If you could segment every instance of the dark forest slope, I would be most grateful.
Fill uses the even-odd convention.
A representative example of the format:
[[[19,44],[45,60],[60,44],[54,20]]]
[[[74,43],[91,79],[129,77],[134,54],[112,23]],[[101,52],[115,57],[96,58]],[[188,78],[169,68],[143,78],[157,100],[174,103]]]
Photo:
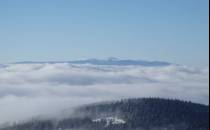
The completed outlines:
[[[118,102],[95,104],[81,107],[76,110],[74,114],[78,116],[72,118],[68,118],[57,122],[49,121],[34,121],[12,126],[1,130],[209,130],[209,108],[208,106],[175,100],[170,100],[151,98],[149,99],[135,99],[123,100]]]

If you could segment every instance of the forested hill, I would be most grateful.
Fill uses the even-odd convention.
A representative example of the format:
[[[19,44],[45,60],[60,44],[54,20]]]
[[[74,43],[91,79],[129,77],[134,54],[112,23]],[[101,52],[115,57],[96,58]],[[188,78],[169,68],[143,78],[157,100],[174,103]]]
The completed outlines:
[[[189,102],[185,102],[177,100],[171,100],[152,98],[146,99],[131,99],[114,102],[95,104],[90,105],[81,107],[75,110],[74,116],[61,120],[57,122],[51,121],[38,121],[38,120],[25,123],[5,128],[0,130],[209,130],[209,107],[204,105],[197,104]]]

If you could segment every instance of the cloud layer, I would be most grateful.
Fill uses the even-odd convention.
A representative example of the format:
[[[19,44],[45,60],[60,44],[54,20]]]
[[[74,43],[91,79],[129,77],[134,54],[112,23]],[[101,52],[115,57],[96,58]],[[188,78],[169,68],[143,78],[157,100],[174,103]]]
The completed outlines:
[[[201,69],[191,68],[184,66],[180,66],[174,65],[158,67],[129,66],[93,65],[74,65],[66,63],[52,64],[43,63],[41,64],[20,64],[0,65],[0,123],[8,121],[14,121],[27,119],[39,115],[44,115],[48,116],[52,115],[56,115],[59,111],[80,105],[101,101],[125,98],[140,97],[151,97],[174,98],[185,100],[189,100],[195,102],[208,104],[209,100],[209,69]]]

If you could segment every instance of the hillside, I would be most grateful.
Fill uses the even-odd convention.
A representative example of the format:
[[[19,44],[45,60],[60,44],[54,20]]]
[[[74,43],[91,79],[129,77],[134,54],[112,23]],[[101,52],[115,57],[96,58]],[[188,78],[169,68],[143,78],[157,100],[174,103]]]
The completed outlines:
[[[52,121],[50,120],[46,121],[36,120],[21,124],[16,125],[2,129],[0,130],[209,130],[209,107],[204,105],[197,104],[189,102],[185,102],[177,100],[171,100],[152,98],[143,99],[131,99],[115,102],[101,103],[84,106],[77,108],[71,118],[67,118],[59,121]]]

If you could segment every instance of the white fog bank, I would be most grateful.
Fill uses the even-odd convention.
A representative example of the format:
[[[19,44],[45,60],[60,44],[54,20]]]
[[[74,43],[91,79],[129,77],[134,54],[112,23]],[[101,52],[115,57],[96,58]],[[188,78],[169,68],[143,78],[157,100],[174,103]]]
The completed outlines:
[[[199,103],[208,104],[209,100],[209,69],[207,68],[202,69],[192,68],[184,66],[172,65],[159,67],[129,66],[94,65],[74,65],[66,63],[53,64],[42,63],[38,64],[20,64],[0,65],[0,123],[23,120],[40,115],[44,115],[49,116],[54,115],[62,110],[81,105],[100,101],[113,100],[125,98],[152,97],[171,98],[175,98]]]

